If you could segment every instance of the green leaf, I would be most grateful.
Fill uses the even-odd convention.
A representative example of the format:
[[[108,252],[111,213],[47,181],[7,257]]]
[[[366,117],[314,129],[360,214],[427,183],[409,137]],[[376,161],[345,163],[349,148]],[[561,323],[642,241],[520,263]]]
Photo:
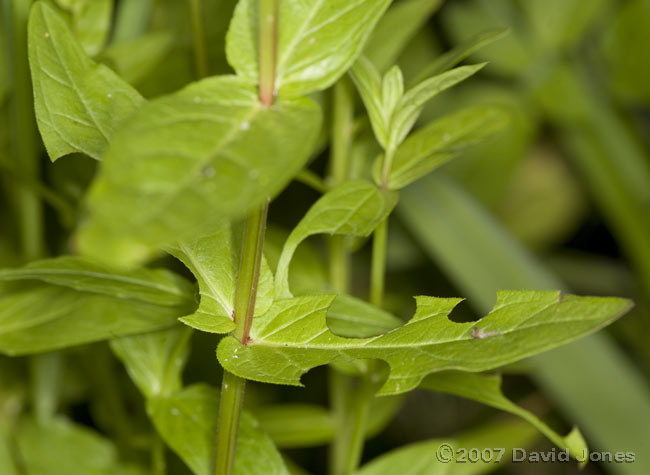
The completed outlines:
[[[423,69],[414,81],[417,83],[424,80],[428,77],[439,74],[448,70],[466,59],[476,51],[506,36],[510,30],[503,28],[498,28],[479,33],[458,45],[441,55],[434,61]]]
[[[350,67],[363,48],[376,23],[389,5],[390,0],[307,0],[303,1],[289,0],[280,0],[278,34],[276,78],[275,84],[280,97],[297,97],[329,87]],[[254,0],[240,0],[234,14],[226,40],[226,49],[228,61],[238,74],[253,84],[258,84],[258,50],[257,27],[259,20],[258,2]]]
[[[259,407],[253,410],[253,414],[258,421],[262,430],[267,433],[279,448],[309,447],[328,444],[334,438],[338,430],[335,417],[324,407],[311,404],[279,404]]]
[[[162,306],[187,306],[192,300],[193,291],[190,284],[183,278],[165,269],[140,269],[127,272],[114,270],[92,262],[84,258],[75,256],[63,256],[55,258],[46,259],[30,263],[20,268],[0,269],[0,281],[27,280],[37,280],[58,286],[70,288],[82,292],[90,292],[123,299],[130,299]]]
[[[24,473],[35,474],[62,475],[143,475],[147,472],[135,466],[123,464],[118,459],[118,451],[111,441],[85,427],[74,424],[63,418],[57,418],[40,424],[32,420],[21,421],[17,438],[17,444],[21,459],[24,463]]]
[[[103,52],[102,56],[124,80],[135,86],[148,77],[165,58],[174,44],[174,36],[168,31],[159,31],[146,34],[133,39],[128,39],[113,43]]]
[[[254,409],[253,414],[258,421],[262,430],[267,433],[279,448],[297,448],[324,445],[334,440],[340,433],[339,422],[335,415],[323,407],[311,404],[295,403],[287,403],[262,406]],[[377,435],[385,428],[402,406],[404,399],[403,395],[390,397],[373,398],[370,402],[371,406],[369,412],[372,416],[365,428],[367,438]]]
[[[144,101],[138,92],[105,66],[95,63],[87,57],[85,52],[64,21],[53,9],[42,2],[36,2],[31,11],[29,25],[29,57],[31,68],[36,116],[40,132],[50,157],[53,161],[69,153],[80,152],[97,159],[101,158],[119,126],[141,106]]]
[[[450,277],[469,299],[474,308],[484,311],[492,306],[495,289],[524,287],[543,288],[561,288],[562,284],[498,224],[483,208],[458,186],[438,174],[434,174],[404,190],[398,211],[402,220],[427,252]],[[650,388],[642,374],[628,357],[606,334],[600,333],[535,357],[527,363],[534,365],[532,375],[569,419],[577,421],[589,440],[595,445],[611,451],[646,453],[650,450],[650,441],[645,435],[650,424]],[[643,459],[637,459],[636,464],[617,467],[619,473],[644,475],[650,467]]]
[[[379,21],[372,34],[364,50],[364,54],[376,67],[380,71],[384,71],[394,64],[408,43],[438,8],[442,2],[438,0],[403,0],[393,4]]]
[[[113,272],[79,258],[65,257],[35,262],[20,269],[8,269],[0,271],[0,281],[5,281],[0,294],[0,351],[9,354],[26,354],[52,350],[127,335],[151,331],[172,326],[178,317],[186,313],[195,306],[192,287],[187,281],[168,271],[143,269],[131,272]]]
[[[500,469],[504,463],[510,462],[513,448],[527,447],[534,439],[535,432],[526,424],[519,421],[499,421],[484,425],[470,432],[460,434],[451,439],[434,439],[410,444],[390,451],[364,465],[359,471],[355,472],[356,475],[392,475],[396,473],[403,475],[471,475],[488,473]],[[477,449],[481,452],[485,449],[503,448],[503,457],[500,463],[494,461],[484,462],[480,460],[470,463],[468,459],[464,462],[453,459],[446,463],[439,462],[437,454],[458,454],[459,448],[468,449]],[[486,458],[492,455],[496,458],[498,452],[486,452]],[[440,447],[444,444],[449,446],[449,452]]]
[[[350,70],[350,74],[359,92],[369,117],[373,131],[377,140],[384,149],[388,146],[389,132],[389,123],[392,110],[387,111],[384,105],[382,90],[382,78],[379,72],[370,61],[365,56],[360,56]]]
[[[246,211],[279,192],[302,167],[308,158],[320,127],[320,109],[310,99],[279,100],[269,108],[258,102],[256,88],[233,76],[211,77],[191,85],[176,93],[150,102],[134,115],[114,138],[106,155],[102,170],[90,193],[91,218],[82,231],[79,244],[86,253],[111,262],[126,264],[148,257],[149,247],[170,244],[185,237],[212,232],[227,216],[242,216]]]
[[[88,56],[96,56],[103,48],[106,42],[111,25],[113,10],[113,0],[56,0],[59,5],[70,12],[72,28]]]
[[[235,326],[233,319],[235,305],[234,305],[241,251],[241,233],[234,233],[229,223],[223,222],[214,234],[176,243],[169,251],[189,268],[198,280],[200,294],[200,305],[194,314],[183,317],[180,321],[194,328],[211,333],[227,333],[233,330]],[[273,276],[266,260],[263,258],[255,305],[255,315],[264,314],[270,307],[273,300]]]
[[[170,448],[175,451],[195,475],[212,475],[211,466],[213,462],[214,441],[217,425],[217,414],[219,406],[219,394],[217,390],[206,385],[198,384],[186,388],[172,396],[152,398],[148,403],[148,412],[157,430]],[[244,410],[238,434],[234,473],[238,475],[288,475],[281,456],[268,436],[259,429],[257,421]]]
[[[395,316],[360,299],[344,294],[338,294],[329,308],[327,314],[327,324],[331,331],[336,335],[352,338],[369,337],[379,335],[394,329],[402,325],[403,321]]]
[[[583,457],[587,447],[578,429],[574,428],[565,438],[553,430],[530,411],[525,410],[505,397],[501,390],[501,375],[492,375],[471,373],[455,371],[446,371],[427,376],[422,382],[421,388],[454,395],[477,401],[481,403],[516,415],[527,421],[561,449],[569,449],[569,453],[575,457]]]
[[[328,274],[325,260],[315,247],[308,242],[303,242],[294,255],[291,262],[291,271],[289,277],[290,288],[297,295],[310,294],[324,292],[328,287]],[[271,225],[267,229],[265,239],[264,254],[273,273],[276,271],[284,243],[286,242],[289,232]]]
[[[394,148],[398,146],[408,134],[419,116],[423,106],[430,100],[437,95],[473,75],[485,66],[485,62],[477,65],[463,66],[447,71],[425,80],[408,90],[401,99],[390,120],[388,148]]]
[[[388,363],[391,372],[378,394],[395,394],[408,391],[416,387],[426,374],[447,369],[456,369],[476,372],[494,368],[569,342],[605,326],[629,310],[632,302],[618,298],[580,297],[553,291],[499,291],[497,295],[497,303],[489,314],[477,322],[457,323],[446,318],[461,299],[416,297],[417,309],[413,318],[403,326],[385,334],[370,338],[350,339],[334,335],[326,325],[326,312],[335,297],[330,295],[308,296],[276,301],[268,313],[254,320],[248,345],[243,345],[233,337],[226,337],[219,343],[217,355],[225,369],[243,378],[277,384],[300,385],[300,376],[311,368],[339,360],[380,359]]]
[[[434,170],[467,148],[497,133],[506,128],[509,122],[509,116],[507,112],[500,108],[486,106],[475,106],[466,108],[437,120],[411,134],[397,149],[394,156],[387,184],[389,189],[400,189]],[[375,162],[373,168],[373,177],[377,183],[381,183],[381,174],[384,157],[380,156]]]
[[[391,115],[398,105],[404,94],[404,81],[402,73],[398,66],[393,66],[384,76],[382,80],[382,102],[384,110]]]
[[[289,267],[293,254],[301,242],[311,235],[327,233],[333,235],[368,236],[390,213],[397,202],[397,195],[393,192],[381,190],[369,182],[363,181],[348,181],[334,188],[320,198],[311,208],[292,232],[286,242],[279,261],[276,274],[275,289],[276,296],[286,297],[291,296],[288,281]]]
[[[171,394],[182,388],[181,374],[189,355],[189,343],[192,330],[186,327],[179,326],[174,328],[150,333],[119,338],[110,341],[111,348],[124,364],[131,378],[146,398]]]

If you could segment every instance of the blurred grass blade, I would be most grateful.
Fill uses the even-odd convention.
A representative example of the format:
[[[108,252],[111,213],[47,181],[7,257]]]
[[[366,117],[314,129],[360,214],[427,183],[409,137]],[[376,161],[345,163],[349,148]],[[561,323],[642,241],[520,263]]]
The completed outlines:
[[[469,303],[481,312],[492,306],[494,291],[501,288],[562,288],[561,284],[552,274],[542,267],[476,202],[454,183],[439,176],[431,176],[403,190],[398,212],[404,222],[431,257],[442,266],[451,279],[469,298]],[[531,362],[535,367],[533,375],[551,395],[569,419],[579,425],[592,445],[601,450],[635,452],[638,460],[633,464],[612,464],[608,467],[614,472],[627,475],[642,475],[650,472],[650,460],[642,458],[642,454],[650,454],[650,390],[641,375],[606,335],[599,334],[535,357]]]
[[[406,0],[394,3],[377,24],[363,52],[381,73],[393,65],[413,37],[428,20],[441,4],[443,0]]]

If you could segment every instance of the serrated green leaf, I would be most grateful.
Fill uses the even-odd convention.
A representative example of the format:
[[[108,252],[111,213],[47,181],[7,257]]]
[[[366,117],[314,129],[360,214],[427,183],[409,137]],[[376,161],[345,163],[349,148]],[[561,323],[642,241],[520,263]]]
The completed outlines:
[[[319,130],[320,108],[310,99],[279,100],[268,108],[259,102],[254,87],[233,76],[213,77],[193,84],[176,93],[150,102],[134,115],[114,138],[103,162],[103,167],[90,193],[91,218],[81,232],[80,245],[86,253],[115,263],[128,264],[147,257],[150,247],[170,244],[191,235],[210,233],[226,217],[242,216],[246,211],[279,192],[302,167],[308,158]]]
[[[214,460],[214,442],[216,434],[219,399],[219,394],[217,390],[206,385],[198,384],[186,388],[172,396],[153,398],[148,403],[148,412],[157,430],[171,449],[175,451],[195,475],[212,475],[211,466]],[[234,473],[238,475],[289,475],[281,456],[268,436],[259,429],[257,421],[244,410],[238,434]]]
[[[428,77],[439,74],[455,66],[483,47],[506,36],[510,30],[503,28],[498,28],[481,32],[470,38],[441,55],[434,61],[423,69],[414,81],[416,83],[424,80]]]
[[[397,195],[392,192],[380,189],[368,182],[359,180],[346,182],[334,188],[320,198],[310,209],[290,235],[285,244],[278,264],[275,284],[275,294],[279,297],[286,297],[291,296],[288,281],[289,266],[293,255],[300,243],[311,235],[326,233],[334,235],[368,236],[390,213],[397,202]]]
[[[176,243],[169,251],[189,268],[198,280],[200,294],[200,304],[195,313],[181,318],[182,322],[199,330],[214,333],[228,333],[234,329],[234,305],[241,251],[241,233],[234,233],[229,223],[223,221],[214,234]],[[266,261],[263,257],[255,305],[255,315],[263,314],[269,309],[273,301],[273,275]]]
[[[152,331],[172,326],[177,319],[195,306],[191,284],[167,270],[154,271],[143,269],[128,273],[115,273],[79,258],[65,257],[32,263],[21,269],[7,269],[0,272],[0,280],[5,281],[0,297],[0,351],[9,354],[26,354],[52,350],[115,337]]]
[[[396,150],[387,183],[389,189],[398,190],[429,173],[446,162],[465,149],[503,130],[509,124],[509,114],[504,110],[499,108],[486,106],[479,106],[466,108],[437,120],[411,134]],[[379,156],[373,166],[373,177],[376,183],[381,183],[381,175],[384,156]]]
[[[276,76],[276,88],[281,97],[298,97],[330,86],[349,68],[360,53],[375,25],[389,4],[391,0],[308,0],[304,1],[280,0]],[[258,50],[257,27],[259,20],[258,2],[253,0],[240,0],[235,12],[227,35],[226,50],[228,61],[238,75],[254,84],[258,83]]]
[[[501,391],[501,376],[496,374],[492,375],[452,371],[445,371],[427,376],[419,387],[429,390],[451,394],[480,402],[487,405],[516,415],[527,421],[561,449],[568,449],[573,457],[582,457],[588,448],[578,429],[574,428],[565,438],[556,432],[531,412],[524,409],[510,401]]]
[[[618,298],[563,296],[555,291],[499,291],[497,295],[497,303],[489,314],[477,322],[456,323],[446,318],[460,300],[429,297],[416,297],[417,309],[413,318],[403,326],[383,335],[360,339],[337,337],[326,326],[326,313],[335,296],[327,295],[298,297],[276,301],[268,313],[254,320],[249,345],[243,345],[233,337],[226,337],[219,343],[217,355],[225,369],[243,378],[277,384],[300,385],[300,376],[311,368],[339,360],[380,359],[388,363],[391,372],[378,394],[398,394],[415,388],[424,376],[432,372],[453,369],[476,372],[488,370],[569,342],[605,326],[629,310],[632,302]]]
[[[146,398],[168,395],[180,390],[182,386],[181,374],[189,355],[189,343],[192,330],[181,325],[170,329],[139,335],[129,336],[110,340],[111,348],[124,364],[131,378]]]
[[[390,120],[388,147],[393,149],[399,145],[408,134],[419,116],[423,106],[430,100],[437,95],[473,75],[485,66],[485,62],[477,65],[463,66],[447,71],[425,80],[408,90],[403,96]]]
[[[364,50],[364,54],[376,67],[380,72],[385,70],[395,63],[399,56],[412,38],[429,19],[434,12],[441,5],[441,0],[402,0],[393,4],[379,21],[372,34]]]
[[[32,420],[26,420],[21,422],[17,436],[17,444],[23,466],[24,473],[35,474],[62,475],[145,475],[146,471],[136,466],[123,464],[119,461],[117,449],[112,442],[87,428],[73,423],[63,418],[57,418],[40,424]]]
[[[401,218],[426,251],[467,295],[472,306],[483,312],[491,306],[495,289],[520,287],[557,288],[563,285],[495,221],[483,208],[458,186],[438,174],[434,174],[404,190],[402,203],[398,209]],[[650,388],[642,374],[624,352],[606,334],[602,332],[579,341],[540,355],[528,362],[533,365],[533,376],[570,420],[576,420],[589,439],[599,447],[606,447],[612,451],[650,453],[650,440],[644,437],[650,424]],[[617,466],[617,473],[644,475],[650,468],[645,459],[637,459],[635,464]],[[625,405],[619,404],[624,394]]]
[[[141,106],[144,101],[137,91],[104,65],[97,64],[90,60],[65,22],[53,9],[42,2],[36,2],[31,11],[29,25],[29,55],[34,91],[34,101],[38,126],[50,157],[53,161],[69,153],[80,152],[96,159],[101,158],[119,126]]]

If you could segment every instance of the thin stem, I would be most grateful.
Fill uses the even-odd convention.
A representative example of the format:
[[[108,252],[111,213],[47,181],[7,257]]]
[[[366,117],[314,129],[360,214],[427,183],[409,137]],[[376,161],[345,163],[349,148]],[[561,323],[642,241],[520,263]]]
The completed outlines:
[[[243,344],[247,343],[252,322],[259,278],[268,210],[268,200],[264,205],[250,213],[246,221],[240,266],[240,271],[235,299],[235,319],[236,327],[234,334]]]
[[[245,388],[245,380],[234,375],[228,371],[224,371],[222,385],[219,413],[218,429],[214,475],[229,475],[233,473],[239,425],[243,404]]]
[[[337,185],[347,180],[349,175],[349,153],[353,137],[354,121],[354,99],[352,86],[347,78],[343,77],[335,85],[333,91],[333,106],[330,166],[330,179],[333,185]]]
[[[27,56],[27,21],[32,0],[5,0],[4,6],[7,20],[8,40],[13,93],[10,106],[11,118],[11,150],[17,173],[21,175],[28,181],[37,181],[39,177],[39,149],[34,112],[32,89]],[[43,228],[43,212],[41,203],[36,193],[17,182],[11,186],[17,212],[23,258],[28,261],[41,257],[44,253]]]
[[[328,183],[333,186],[343,183],[349,178],[349,165],[350,147],[353,139],[354,113],[354,101],[353,90],[347,79],[343,78],[336,83],[333,90],[332,103],[331,147]],[[340,428],[340,432],[331,445],[329,454],[330,460],[330,473],[336,475],[341,472],[345,463],[349,437],[352,430],[350,425],[353,417],[351,410],[352,389],[349,385],[354,381],[351,377],[340,373],[335,369],[330,369],[329,378],[329,389],[330,403]],[[345,293],[349,292],[350,272],[350,260],[344,236],[332,236],[329,240],[329,273],[331,289],[337,293]]]
[[[161,437],[156,433],[154,436],[151,455],[152,457],[152,475],[167,475],[167,469],[165,456],[165,452],[166,448],[164,443]]]
[[[151,16],[154,0],[121,0],[118,5],[118,9],[116,15],[115,26],[112,41],[117,42],[124,41],[136,38],[143,34],[147,29]]]
[[[393,147],[388,147],[390,148],[386,149],[382,166],[382,172],[381,185],[383,189],[387,188],[388,184],[388,180],[389,178],[395,151]]]
[[[209,64],[206,45],[205,30],[203,22],[203,0],[190,0],[189,2],[193,43],[194,57],[197,77],[200,79],[208,76],[209,72]]]
[[[263,251],[264,238],[268,211],[268,199],[263,205],[249,214],[246,221],[238,281],[235,298],[235,325],[234,335],[243,345],[247,344],[253,319]],[[245,380],[224,370],[219,411],[214,475],[232,475],[234,468],[237,438],[244,398]],[[259,67],[260,80],[259,91],[260,102],[267,106],[272,105],[274,97],[278,10],[278,0],[260,0]]]
[[[381,380],[379,376],[379,369],[375,361],[368,361],[365,373],[361,378],[360,387],[355,391],[350,409],[353,417],[349,426],[345,427],[344,438],[346,450],[346,454],[336,474],[348,474],[354,472],[361,461],[368,419],[372,400]],[[371,268],[370,301],[374,306],[382,307],[385,283],[386,255],[387,245],[388,217],[374,231]]]
[[[235,299],[235,318],[236,328],[233,335],[244,344],[248,342],[250,329],[252,324],[260,272],[268,208],[268,201],[264,205],[250,213],[246,221],[238,281]],[[234,375],[224,370],[222,383],[214,471],[214,475],[229,475],[233,473],[238,432],[245,391],[245,380]]]
[[[260,0],[260,15],[259,70],[260,83],[259,88],[259,98],[262,103],[267,106],[272,104],[275,94],[276,57],[277,51],[278,9],[279,0]]]
[[[377,307],[381,307],[383,303],[383,299],[385,283],[386,253],[387,243],[388,217],[374,230],[371,267],[370,298],[370,303]]]

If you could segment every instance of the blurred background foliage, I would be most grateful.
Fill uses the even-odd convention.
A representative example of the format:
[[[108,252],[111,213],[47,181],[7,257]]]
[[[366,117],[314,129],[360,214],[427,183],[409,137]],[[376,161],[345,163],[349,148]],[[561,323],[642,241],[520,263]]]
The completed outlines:
[[[407,318],[415,307],[412,295],[463,296],[468,299],[455,318],[475,319],[493,305],[497,288],[564,288],[581,294],[626,296],[637,302],[634,311],[600,334],[504,370],[504,392],[566,433],[574,423],[580,426],[593,450],[636,451],[635,464],[588,464],[583,473],[650,474],[650,56],[650,0],[398,0],[379,25],[365,52],[384,71],[396,60],[409,83],[449,50],[489,64],[478,76],[434,100],[422,115],[421,124],[467,105],[498,104],[511,112],[511,126],[494,140],[468,150],[428,178],[406,188],[390,231],[387,303],[392,312]],[[48,467],[53,457],[74,459],[81,448],[112,470],[83,473],[132,473],[116,458],[138,462],[153,441],[141,398],[106,344],[94,344],[52,355],[18,359],[0,358],[0,474],[4,452],[16,445],[39,467]],[[2,0],[0,49],[0,267],[15,266],[36,257],[71,252],[70,234],[83,211],[82,198],[97,164],[83,157],[70,156],[50,165],[38,140],[32,112],[24,30],[29,0]],[[176,90],[197,77],[193,35],[202,28],[208,40],[209,75],[230,72],[224,56],[224,38],[235,0],[118,0],[48,0],[66,15],[89,55],[113,68],[148,98]],[[375,411],[376,425],[363,459],[410,442],[465,432],[494,419],[510,431],[511,443],[549,450],[550,444],[486,406],[420,389]],[[272,204],[269,259],[319,193],[296,181]],[[305,376],[306,389],[251,385],[246,404],[257,407],[281,401],[328,403],[323,367]],[[220,380],[211,336],[195,333],[190,363],[185,373],[186,382]],[[365,176],[378,150],[366,119],[359,119],[353,148],[355,175]],[[313,240],[307,267],[293,270],[296,286],[319,288],[325,280],[324,243]],[[327,451],[314,433],[315,447],[288,450],[287,455],[314,473],[322,473]],[[577,473],[576,465],[516,464],[491,468],[501,473]],[[368,247],[360,243],[353,293],[367,295]],[[47,434],[30,429],[29,418],[54,411],[64,415]],[[467,41],[487,32],[500,37],[475,52],[464,47]],[[326,167],[328,130],[324,128],[322,154],[312,160],[311,171],[322,174]],[[185,473],[182,463],[169,452],[170,473]],[[191,9],[202,4],[202,25],[192,25]],[[170,259],[160,262],[182,272],[182,267]],[[317,98],[327,108],[331,95],[327,92]],[[21,420],[19,435],[12,431]]]

